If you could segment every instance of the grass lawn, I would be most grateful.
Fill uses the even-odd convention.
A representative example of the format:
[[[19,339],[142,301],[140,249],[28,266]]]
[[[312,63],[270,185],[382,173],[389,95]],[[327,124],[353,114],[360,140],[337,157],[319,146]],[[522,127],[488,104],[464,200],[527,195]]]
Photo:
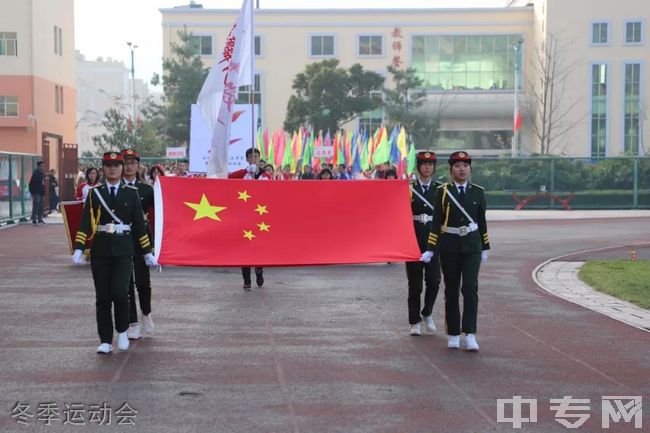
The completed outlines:
[[[645,309],[650,309],[650,260],[640,260],[633,262],[629,260],[611,260],[609,261],[589,261],[580,269],[579,274],[580,279],[598,291],[614,296],[618,298],[635,304]]]

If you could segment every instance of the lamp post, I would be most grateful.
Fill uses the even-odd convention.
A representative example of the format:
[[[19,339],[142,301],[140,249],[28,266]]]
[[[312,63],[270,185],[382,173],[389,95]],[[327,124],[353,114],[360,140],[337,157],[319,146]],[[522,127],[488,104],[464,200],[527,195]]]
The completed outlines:
[[[134,50],[139,47],[131,42],[127,42],[128,47],[129,46],[131,54],[131,69],[132,91],[132,145],[135,145],[136,116],[136,104],[135,99],[136,95],[135,84],[135,78],[134,55]]]
[[[520,147],[520,140],[519,121],[520,117],[519,98],[519,93],[521,70],[520,57],[523,40],[519,39],[515,45],[513,46],[515,59],[514,82],[514,104],[513,127],[513,134],[511,154],[512,158],[518,156],[520,152],[519,145]]]

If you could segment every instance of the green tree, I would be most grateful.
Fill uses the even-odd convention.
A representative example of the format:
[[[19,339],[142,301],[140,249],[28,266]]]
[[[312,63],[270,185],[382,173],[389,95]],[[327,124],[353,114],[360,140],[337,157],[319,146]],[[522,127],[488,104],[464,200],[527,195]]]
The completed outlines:
[[[308,125],[317,130],[324,130],[336,131],[344,124],[359,116],[363,112],[372,110],[382,105],[381,99],[371,97],[371,91],[381,90],[384,78],[375,72],[365,71],[360,64],[354,64],[348,69],[338,67],[339,61],[335,59],[330,59],[307,65],[304,71],[295,76],[292,87],[296,93],[289,98],[284,126],[287,131],[298,129],[301,125]]]
[[[391,127],[398,125],[404,126],[418,148],[430,148],[435,146],[442,114],[452,101],[456,94],[444,92],[435,95],[437,103],[436,113],[424,113],[422,107],[427,99],[427,93],[423,89],[425,81],[416,75],[416,70],[412,68],[403,70],[388,65],[387,69],[391,75],[394,83],[394,88],[384,88],[384,104],[387,121]]]
[[[189,140],[191,105],[195,103],[209,70],[204,68],[201,58],[197,51],[196,43],[185,29],[178,33],[181,40],[180,44],[171,43],[172,56],[163,61],[163,75],[162,79],[164,94],[164,106],[160,113],[165,120],[163,131],[169,141],[175,145],[189,144]],[[160,80],[155,75],[152,81],[154,85]]]
[[[133,136],[130,130],[128,118],[114,107],[105,112],[104,118],[100,125],[105,128],[106,132],[92,138],[93,142],[98,150],[99,154],[106,152],[118,150],[128,146],[133,140]]]

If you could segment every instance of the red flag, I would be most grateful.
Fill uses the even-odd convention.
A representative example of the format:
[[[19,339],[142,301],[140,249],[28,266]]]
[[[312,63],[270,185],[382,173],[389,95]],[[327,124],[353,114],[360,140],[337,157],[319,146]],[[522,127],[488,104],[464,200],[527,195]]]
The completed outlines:
[[[285,182],[191,178],[159,177],[155,187],[156,201],[156,255],[160,264],[194,266],[274,266],[414,261],[419,259],[420,253],[414,233],[407,181],[373,181],[359,182],[307,181]],[[331,209],[341,209],[333,215]]]
[[[522,125],[522,120],[521,113],[519,112],[517,112],[514,119],[514,130],[518,131],[519,130],[521,129]]]

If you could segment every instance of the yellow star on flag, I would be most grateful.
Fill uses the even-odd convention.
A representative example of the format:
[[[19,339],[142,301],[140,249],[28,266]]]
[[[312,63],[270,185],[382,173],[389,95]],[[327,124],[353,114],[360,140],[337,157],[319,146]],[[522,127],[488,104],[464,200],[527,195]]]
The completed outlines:
[[[203,194],[200,203],[196,203],[184,202],[187,206],[197,211],[194,217],[194,221],[204,218],[209,218],[217,221],[221,221],[217,214],[227,208],[226,207],[214,206],[210,204],[205,194]]]
[[[257,224],[257,227],[258,225],[260,231],[262,231],[269,232],[270,226],[271,225],[268,225],[263,222],[261,224]]]
[[[248,198],[252,198],[251,197],[247,192],[248,191],[244,191],[242,192],[238,192],[238,199],[242,200],[245,202],[247,202]]]
[[[248,231],[243,229],[244,235],[242,236],[252,241],[252,239],[256,237],[252,232],[252,230]]]
[[[254,210],[260,214],[260,216],[261,216],[266,213],[270,213],[267,210],[267,205],[257,205],[257,208]]]

